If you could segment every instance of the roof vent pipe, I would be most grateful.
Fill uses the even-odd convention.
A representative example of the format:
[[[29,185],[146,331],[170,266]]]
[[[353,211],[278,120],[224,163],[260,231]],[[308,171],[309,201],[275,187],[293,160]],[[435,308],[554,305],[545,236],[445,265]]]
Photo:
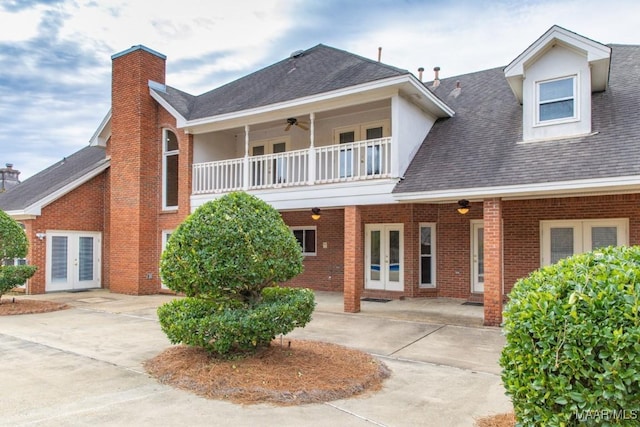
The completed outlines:
[[[419,67],[418,70],[419,75],[419,79],[422,83],[423,79],[423,73],[424,69],[423,67]]]
[[[439,76],[440,67],[438,66],[437,66],[433,68],[435,75],[434,80],[432,85],[434,88],[439,86],[440,83]]]
[[[381,57],[382,47],[378,47],[378,62],[381,62]]]

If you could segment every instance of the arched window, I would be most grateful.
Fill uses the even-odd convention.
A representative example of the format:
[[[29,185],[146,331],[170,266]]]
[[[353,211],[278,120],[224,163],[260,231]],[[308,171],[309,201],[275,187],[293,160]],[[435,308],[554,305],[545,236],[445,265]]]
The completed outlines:
[[[178,161],[179,157],[178,142],[177,136],[171,130],[165,129],[163,131],[163,209],[173,209],[178,207]]]

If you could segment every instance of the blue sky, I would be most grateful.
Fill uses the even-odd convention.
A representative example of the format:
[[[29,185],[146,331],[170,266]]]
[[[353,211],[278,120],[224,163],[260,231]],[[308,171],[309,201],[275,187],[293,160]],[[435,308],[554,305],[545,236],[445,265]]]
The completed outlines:
[[[383,62],[417,73],[419,67],[425,67],[425,80],[431,80],[433,66],[441,66],[441,78],[506,65],[555,23],[601,43],[640,44],[638,21],[640,3],[636,0],[496,0],[434,0],[240,0],[221,2],[195,0],[0,0],[0,166],[11,162],[21,173],[22,180],[86,145],[110,107],[111,56],[134,45],[142,44],[167,56],[167,84],[195,95],[202,93],[287,57],[292,52],[322,43],[376,60],[381,46]]]

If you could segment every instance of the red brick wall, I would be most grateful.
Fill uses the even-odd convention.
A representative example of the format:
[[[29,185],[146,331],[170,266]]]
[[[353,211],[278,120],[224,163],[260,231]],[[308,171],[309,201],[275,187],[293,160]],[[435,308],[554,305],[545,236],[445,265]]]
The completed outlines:
[[[137,49],[122,56],[114,58],[112,62],[112,135],[110,141],[111,164],[110,263],[110,289],[115,292],[131,294],[150,294],[158,292],[158,283],[156,278],[158,251],[158,232],[157,213],[161,203],[158,174],[161,149],[158,125],[158,105],[149,94],[148,81],[152,80],[161,83],[165,82],[165,59],[141,49]]]
[[[603,196],[511,201],[503,202],[505,270],[504,277],[505,294],[509,293],[517,279],[524,277],[534,270],[540,267],[540,220],[550,220],[614,218],[629,218],[629,245],[635,245],[640,244],[640,215],[638,211],[640,204],[640,194],[627,194],[625,195]]]
[[[484,231],[484,324],[488,326],[499,326],[502,321],[502,288],[503,266],[503,238],[502,215],[502,201],[498,198],[483,201]]]
[[[105,273],[108,269],[109,263],[109,255],[106,249],[104,237],[105,213],[105,196],[108,185],[107,177],[109,173],[105,172],[65,195],[42,209],[41,215],[32,220],[22,221],[25,225],[30,245],[28,259],[29,264],[38,266],[38,270],[29,282],[28,293],[33,294],[40,294],[45,292],[46,280],[46,237],[42,241],[36,237],[36,233],[44,233],[48,230],[103,232],[102,249],[102,287],[108,286],[108,281],[105,281]]]
[[[362,255],[364,251],[363,239],[362,216],[362,209],[358,206],[348,206],[345,208],[344,221],[344,232],[345,236],[344,249],[345,253],[344,282],[344,312],[360,312],[360,300],[363,288],[363,259]]]
[[[306,256],[304,260],[304,272],[295,278],[287,282],[287,286],[302,287],[307,287],[317,290],[342,292],[343,288],[344,246],[344,209],[322,209],[320,220],[314,221],[311,217],[311,210],[282,212],[283,219],[288,226],[316,226],[317,250],[317,256]],[[325,242],[326,248],[322,247]]]

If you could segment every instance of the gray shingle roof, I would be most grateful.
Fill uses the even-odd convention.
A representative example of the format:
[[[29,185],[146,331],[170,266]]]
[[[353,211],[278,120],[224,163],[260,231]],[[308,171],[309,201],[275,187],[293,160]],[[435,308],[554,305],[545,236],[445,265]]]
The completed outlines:
[[[157,92],[162,97],[188,120],[192,120],[245,110],[319,94],[391,77],[409,74],[408,70],[403,70],[334,48],[320,44],[303,52],[297,56],[288,58],[211,91],[195,97],[168,86],[165,93]]]
[[[592,94],[592,131],[598,134],[579,138],[522,144],[522,108],[509,88],[501,67],[444,80],[435,91],[456,113],[455,117],[438,120],[421,146],[405,174],[405,179],[396,186],[394,193],[441,191],[512,185],[539,184],[561,181],[640,175],[640,46],[612,45],[609,86],[606,91]],[[459,97],[449,96],[459,79],[461,86]]]
[[[99,167],[103,166],[106,160],[106,152],[103,147],[93,146],[88,146],[69,156],[27,179],[4,193],[0,193],[0,209],[7,211],[22,210],[34,204],[84,176]]]

